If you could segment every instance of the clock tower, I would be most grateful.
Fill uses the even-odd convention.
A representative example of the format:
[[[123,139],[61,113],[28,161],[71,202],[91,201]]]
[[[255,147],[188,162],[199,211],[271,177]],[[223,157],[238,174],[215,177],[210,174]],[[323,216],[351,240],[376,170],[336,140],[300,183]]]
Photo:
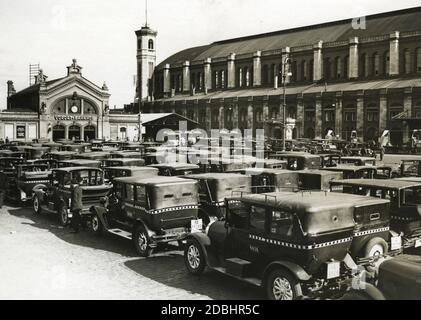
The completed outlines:
[[[136,102],[140,101],[144,102],[152,100],[154,90],[153,77],[154,71],[156,64],[156,42],[157,32],[153,30],[146,24],[141,29],[135,32],[137,37],[137,72],[136,95]]]

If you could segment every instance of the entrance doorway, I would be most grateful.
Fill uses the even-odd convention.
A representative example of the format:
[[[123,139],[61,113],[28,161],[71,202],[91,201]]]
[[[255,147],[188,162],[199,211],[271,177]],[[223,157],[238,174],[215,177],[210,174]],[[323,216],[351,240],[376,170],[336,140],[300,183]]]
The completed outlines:
[[[65,127],[60,125],[57,125],[53,127],[53,141],[56,141],[65,139]]]
[[[88,141],[92,140],[96,138],[96,130],[94,126],[86,126],[84,130],[84,141]]]
[[[81,130],[79,126],[73,125],[69,127],[69,139],[72,140],[79,140],[81,135],[80,134]]]

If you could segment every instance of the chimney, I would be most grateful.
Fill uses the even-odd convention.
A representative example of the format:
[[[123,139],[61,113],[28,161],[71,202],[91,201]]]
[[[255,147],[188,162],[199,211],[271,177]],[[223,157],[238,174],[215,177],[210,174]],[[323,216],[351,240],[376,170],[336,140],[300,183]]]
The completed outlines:
[[[13,81],[9,81],[11,80],[7,81],[7,97],[11,97],[10,96],[15,94],[16,92],[15,88],[14,87]]]

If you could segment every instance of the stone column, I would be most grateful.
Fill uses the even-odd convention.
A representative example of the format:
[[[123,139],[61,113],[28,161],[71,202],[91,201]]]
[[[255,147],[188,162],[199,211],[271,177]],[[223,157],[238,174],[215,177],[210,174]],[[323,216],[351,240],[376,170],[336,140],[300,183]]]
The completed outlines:
[[[316,82],[320,81],[322,79],[323,69],[323,57],[322,53],[323,41],[319,41],[318,43],[313,46],[314,57],[313,72],[313,81]]]
[[[185,61],[183,64],[183,92],[190,92],[190,83],[191,85],[190,76],[190,63],[189,61]]]
[[[362,93],[358,93],[356,103],[357,101],[357,123],[356,128],[357,134],[359,138],[363,139],[364,135],[364,94]]]
[[[298,94],[300,95],[297,95],[297,132],[298,138],[304,137],[304,102],[302,94]]]
[[[163,89],[164,95],[170,95],[171,93],[171,81],[170,68],[170,64],[166,64],[164,67],[163,72]]]
[[[286,60],[290,57],[290,47],[284,47],[286,48],[282,48],[282,63],[283,69],[282,71],[281,69],[279,73],[283,73],[285,68],[284,67],[283,65]],[[286,84],[290,83],[290,79],[291,80],[289,76],[288,75],[285,79]],[[288,67],[290,68],[286,68],[287,70],[287,72],[291,70],[290,69],[291,66]],[[274,78],[277,79],[277,77]],[[276,67],[275,68],[276,70]]]
[[[212,76],[211,59],[209,58],[204,61],[204,85],[205,89],[210,90],[212,89]]]
[[[261,86],[261,75],[262,71],[261,70],[261,51],[258,51],[254,53],[253,60],[253,86]]]
[[[227,88],[230,89],[235,88],[236,82],[236,78],[235,61],[235,57],[236,57],[235,53],[233,53],[228,56],[228,64],[227,84]]]
[[[358,37],[354,37],[349,39],[349,66],[348,70],[349,70],[348,78],[351,79],[357,79],[359,75],[359,51],[358,49],[359,41]]]
[[[390,52],[389,71],[389,75],[394,76],[395,76],[399,75],[399,42],[400,32],[396,31],[390,34]]]
[[[336,95],[336,99],[335,118],[335,134],[340,136],[338,137],[342,138],[343,136],[343,104],[342,93],[337,93]]]
[[[315,120],[316,118],[315,125],[315,137],[318,138],[323,138],[322,135],[322,126],[323,122],[322,115],[322,97],[321,95],[317,95],[316,97],[315,112]]]
[[[412,88],[406,88],[404,92],[404,111],[408,117],[412,117],[413,113],[413,98],[412,94],[413,92]],[[409,128],[407,123],[406,122],[402,129],[403,131],[403,142],[409,141],[410,135]]]

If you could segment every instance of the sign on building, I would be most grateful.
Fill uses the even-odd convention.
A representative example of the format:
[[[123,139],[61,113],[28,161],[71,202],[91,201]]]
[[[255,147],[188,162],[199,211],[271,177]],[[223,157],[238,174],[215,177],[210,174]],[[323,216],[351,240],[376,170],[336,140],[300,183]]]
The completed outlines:
[[[17,125],[16,128],[16,138],[19,139],[25,139],[26,137],[26,126],[24,125]]]

